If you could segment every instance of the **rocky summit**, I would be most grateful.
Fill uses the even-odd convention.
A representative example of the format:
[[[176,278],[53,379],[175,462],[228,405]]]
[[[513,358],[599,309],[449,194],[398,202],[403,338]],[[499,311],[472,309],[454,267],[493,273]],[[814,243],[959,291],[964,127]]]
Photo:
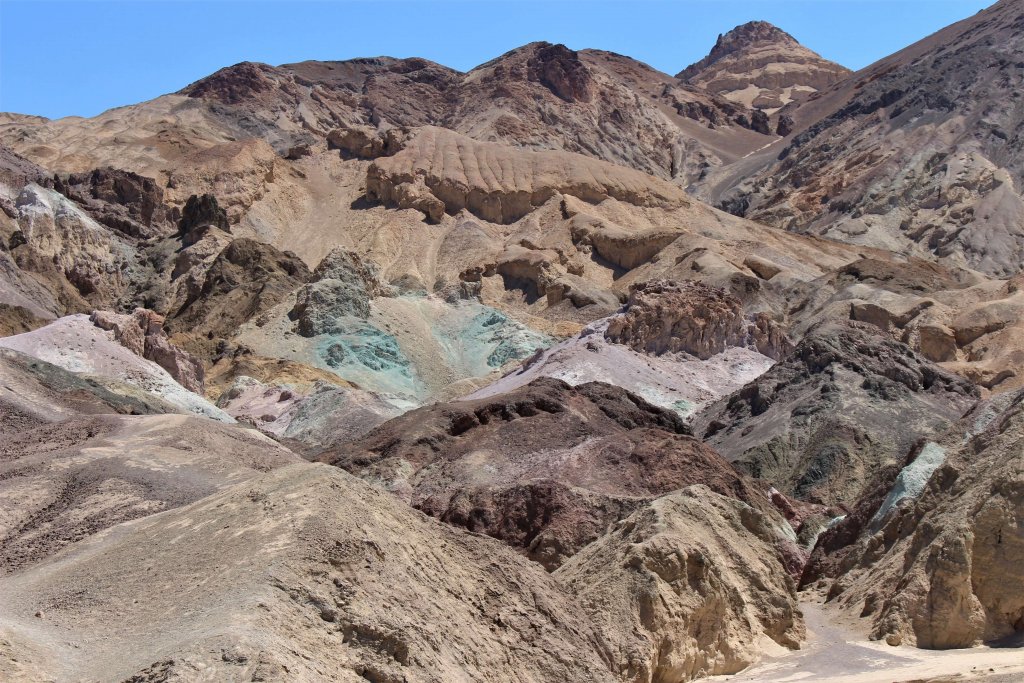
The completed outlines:
[[[1024,0],[1003,0],[855,73],[819,55],[773,24],[753,20],[718,36],[708,55],[672,76],[626,55],[541,41],[517,47],[463,72],[419,57],[228,65],[175,91],[87,118],[0,113],[0,673],[2,681],[465,681],[670,683],[719,677],[747,681],[1024,681],[1024,213],[1019,101],[1024,63]]]

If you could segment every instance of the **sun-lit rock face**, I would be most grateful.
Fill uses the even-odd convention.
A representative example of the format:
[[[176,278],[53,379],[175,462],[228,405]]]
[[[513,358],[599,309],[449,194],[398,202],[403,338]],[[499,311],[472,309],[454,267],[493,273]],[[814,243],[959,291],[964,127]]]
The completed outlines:
[[[799,129],[785,146],[765,156],[759,169],[746,175],[727,192],[719,187],[715,201],[737,213],[762,222],[857,244],[899,251],[1003,277],[1018,273],[1024,260],[1023,204],[1020,195],[1024,158],[1015,135],[1021,122],[1016,102],[1021,83],[1020,70],[1009,65],[1019,63],[1024,45],[1019,29],[1024,12],[1017,2],[1000,2],[970,18],[878,62],[824,94],[820,100],[792,112]]]
[[[513,223],[558,194],[570,195],[591,203],[597,203],[609,198],[640,206],[679,207],[688,204],[684,192],[673,185],[630,169],[567,153],[517,151],[501,145],[476,141],[442,128],[424,127],[396,155],[379,158],[372,163],[367,174],[367,197],[393,206],[419,209],[436,223],[444,213],[454,214],[464,209],[491,223]]]
[[[623,679],[645,683],[735,673],[754,662],[768,645],[797,648],[804,635],[803,620],[795,601],[794,583],[777,569],[783,560],[775,547],[777,532],[770,519],[734,498],[719,495],[704,485],[692,485],[660,498],[616,525],[555,572],[581,600],[584,612],[603,625],[599,635],[611,654],[613,671]],[[716,532],[709,536],[701,530],[709,524]]]
[[[631,289],[625,312],[610,321],[605,335],[609,340],[629,346],[636,350],[657,355],[668,353],[684,353],[706,360],[730,347],[750,347],[765,355],[778,359],[792,351],[792,344],[774,321],[766,316],[745,317],[740,301],[723,290],[696,282],[653,281],[635,284]]]
[[[167,680],[580,681],[663,683],[737,671],[765,655],[785,655],[805,637],[795,580],[833,602],[885,641],[945,649],[1021,633],[1020,387],[1024,384],[1024,277],[1020,270],[1017,139],[1021,2],[1004,2],[854,76],[761,21],[725,33],[709,56],[677,79],[621,54],[532,42],[463,73],[417,58],[232,65],[175,93],[89,118],[44,119],[0,112],[0,336],[0,449],[0,680]],[[833,673],[827,650],[809,647],[815,680]],[[885,664],[915,659],[896,649]]]
[[[829,595],[845,609],[869,618],[873,637],[900,641],[927,648],[960,648],[1019,635],[1024,624],[1021,563],[1024,553],[1024,505],[1021,498],[1024,464],[1019,441],[1024,424],[1023,395],[1018,390],[982,402],[951,427],[909,454],[905,466],[879,473],[877,489],[859,502],[855,513],[825,534],[805,574],[805,582],[827,585]]]
[[[754,21],[737,27],[720,36],[708,56],[681,71],[676,78],[751,108],[771,113],[792,102],[801,102],[850,74],[849,69],[825,59],[803,46],[787,33],[764,21]]]

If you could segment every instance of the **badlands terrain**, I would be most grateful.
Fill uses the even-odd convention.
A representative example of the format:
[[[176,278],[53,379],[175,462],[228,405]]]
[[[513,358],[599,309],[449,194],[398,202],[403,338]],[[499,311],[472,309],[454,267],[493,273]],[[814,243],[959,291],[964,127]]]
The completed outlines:
[[[592,681],[662,683],[693,680],[1024,681],[1024,118],[1024,0],[1005,0],[856,73],[824,59],[765,21],[723,33],[705,58],[671,76],[621,54],[532,42],[464,73],[418,58],[230,65],[176,92],[89,118],[0,114],[0,673],[2,681]]]

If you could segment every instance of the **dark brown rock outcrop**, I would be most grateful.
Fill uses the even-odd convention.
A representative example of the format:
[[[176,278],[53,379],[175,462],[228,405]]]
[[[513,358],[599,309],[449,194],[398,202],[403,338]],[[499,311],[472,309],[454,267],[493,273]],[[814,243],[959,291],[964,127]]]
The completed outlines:
[[[144,239],[170,234],[174,228],[169,207],[165,206],[163,189],[152,179],[130,172],[105,167],[87,173],[71,174],[65,177],[55,176],[53,183],[56,190],[79,204],[98,222],[123,234]]]
[[[168,321],[168,328],[174,332],[205,336],[209,339],[226,338],[234,334],[238,327],[280,302],[310,278],[310,270],[300,259],[289,252],[282,252],[267,244],[246,238],[240,238],[233,241],[219,253],[210,266],[199,289],[190,293],[186,302]],[[188,349],[210,355],[214,348]]]
[[[594,97],[596,85],[588,67],[580,59],[578,53],[561,44],[540,46],[527,63],[529,80],[539,81],[559,97],[568,102],[590,102]]]
[[[187,247],[198,242],[209,228],[217,228],[226,232],[231,232],[227,213],[219,204],[215,196],[211,194],[191,195],[185,205],[178,226],[183,245]]]
[[[572,387],[559,380],[544,378],[495,397],[433,405],[393,419],[356,442],[337,447],[319,457],[369,480],[381,482],[419,509],[452,524],[502,539],[551,570],[602,533],[608,524],[626,516],[647,500],[690,484],[704,484],[712,490],[770,512],[770,500],[706,446],[685,434],[686,428],[675,413],[655,407],[620,388],[596,382]]]

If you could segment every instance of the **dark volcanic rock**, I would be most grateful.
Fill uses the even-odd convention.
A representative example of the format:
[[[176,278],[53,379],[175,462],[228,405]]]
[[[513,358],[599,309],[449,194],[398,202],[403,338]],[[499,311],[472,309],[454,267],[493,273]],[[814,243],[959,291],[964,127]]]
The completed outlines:
[[[562,44],[540,46],[528,63],[528,78],[542,83],[560,98],[569,102],[581,101],[590,102],[593,97],[596,86],[588,67],[580,60],[577,52],[570,50]]]
[[[181,93],[190,97],[214,100],[226,104],[235,105],[247,102],[260,94],[274,90],[277,85],[272,76],[275,69],[265,64],[249,62],[244,62],[219,70],[211,75],[186,87]]]
[[[152,179],[131,172],[108,168],[88,172],[54,177],[54,189],[80,205],[98,222],[116,231],[133,237],[148,238],[173,232],[170,209],[164,203],[163,189]]]
[[[230,227],[226,211],[220,207],[216,197],[211,194],[204,194],[200,196],[192,195],[186,202],[178,227],[182,238],[183,246],[189,246],[199,241],[205,233],[206,228],[215,227],[230,233]]]
[[[277,304],[308,280],[310,273],[303,261],[290,252],[282,252],[267,244],[247,238],[240,238],[231,242],[213,261],[199,290],[191,293],[187,301],[175,315],[166,322],[172,331],[205,335],[209,339],[230,337],[241,325]],[[212,349],[188,349],[209,355]]]
[[[699,414],[693,429],[745,473],[769,481],[788,495],[827,505],[854,505],[881,466],[902,461],[918,439],[959,418],[976,401],[979,392],[972,384],[945,371],[914,353],[909,347],[881,335],[873,326],[854,322],[829,324],[811,331],[792,354],[756,380]]]

